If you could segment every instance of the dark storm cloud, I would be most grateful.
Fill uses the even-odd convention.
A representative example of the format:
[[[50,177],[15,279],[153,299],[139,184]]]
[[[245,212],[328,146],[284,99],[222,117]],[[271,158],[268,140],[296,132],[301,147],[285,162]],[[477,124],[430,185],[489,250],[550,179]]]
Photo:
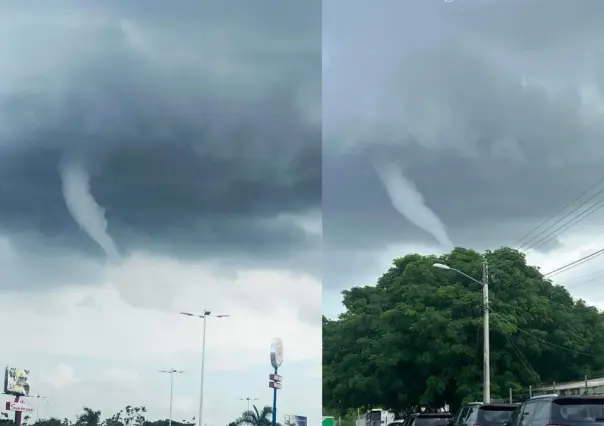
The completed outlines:
[[[18,249],[32,251],[50,248],[102,256],[100,249],[78,226],[69,213],[64,199],[59,171],[61,161],[78,160],[91,175],[90,188],[96,202],[106,209],[107,229],[121,253],[143,248],[170,255],[210,258],[238,258],[288,266],[297,255],[307,258],[320,242],[280,215],[304,213],[321,208],[320,69],[320,1],[288,3],[265,1],[252,2],[114,2],[46,4],[33,10],[22,5],[2,5],[3,72],[0,78],[0,233],[8,235]]]
[[[367,19],[334,25],[339,31],[325,34],[332,49],[328,72],[324,73],[324,86],[336,85],[324,98],[325,153],[323,167],[324,259],[327,276],[331,264],[331,278],[324,276],[325,285],[343,286],[343,267],[349,277],[363,274],[354,261],[343,266],[342,249],[349,250],[347,256],[383,251],[394,244],[438,246],[431,235],[413,226],[393,208],[368,159],[386,157],[401,166],[405,176],[413,182],[429,206],[444,223],[454,244],[481,248],[514,243],[529,230],[602,177],[604,121],[596,106],[587,104],[580,90],[589,85],[595,89],[604,89],[598,76],[604,56],[594,47],[603,41],[602,30],[594,26],[604,18],[602,3],[572,3],[578,11],[566,11],[560,2],[523,2],[498,2],[482,6],[475,1],[459,0],[453,3],[429,2],[384,3],[402,21],[386,25],[370,18],[377,13],[364,9]],[[361,35],[379,31],[383,34],[372,44]],[[326,33],[332,20],[342,19],[329,13],[324,15]],[[548,35],[559,29],[568,38],[558,37],[557,45]],[[567,24],[569,17],[585,17],[581,24]],[[352,9],[365,7],[352,1]],[[574,26],[582,26],[582,32],[573,32]],[[554,59],[561,65],[550,68]],[[598,44],[591,38],[600,34]]]

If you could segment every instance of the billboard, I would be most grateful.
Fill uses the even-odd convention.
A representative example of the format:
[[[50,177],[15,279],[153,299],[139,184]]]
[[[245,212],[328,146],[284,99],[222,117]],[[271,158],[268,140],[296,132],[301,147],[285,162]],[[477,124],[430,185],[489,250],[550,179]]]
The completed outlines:
[[[307,426],[307,417],[301,416],[296,416],[298,415],[294,416],[294,421],[293,426]]]
[[[30,371],[28,370],[13,368],[7,366],[5,370],[4,387],[4,393],[13,395],[18,396],[29,396],[30,389],[29,380],[29,375]]]
[[[26,400],[24,399],[20,399],[19,401],[19,397],[15,397],[15,401],[7,401],[5,407],[6,411],[16,411],[32,413],[36,411],[32,407],[28,406]]]

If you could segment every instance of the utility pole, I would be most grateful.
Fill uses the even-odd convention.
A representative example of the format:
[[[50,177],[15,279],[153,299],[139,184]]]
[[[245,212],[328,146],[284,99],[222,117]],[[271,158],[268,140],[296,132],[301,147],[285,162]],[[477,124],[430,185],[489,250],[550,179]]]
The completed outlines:
[[[490,335],[489,312],[489,285],[488,264],[486,258],[483,263],[483,275],[482,279],[483,285],[483,303],[484,315],[483,313],[484,324],[483,331],[484,335],[483,339],[484,345],[484,352],[483,356],[484,362],[484,403],[489,404],[491,399],[490,394]]]
[[[483,340],[484,344],[483,357],[484,394],[483,399],[483,403],[490,403],[491,399],[490,394],[490,336],[489,313],[489,279],[488,264],[486,258],[483,261],[483,267],[482,280],[478,280],[459,270],[442,263],[434,263],[432,267],[445,270],[452,270],[481,285],[483,292],[483,319],[484,323],[483,328]]]
[[[180,374],[184,372],[185,371],[172,369],[168,370],[159,370],[159,372],[163,373],[170,374],[170,391],[169,412],[169,426],[173,425],[172,424],[172,416],[173,398],[174,378],[174,374]]]

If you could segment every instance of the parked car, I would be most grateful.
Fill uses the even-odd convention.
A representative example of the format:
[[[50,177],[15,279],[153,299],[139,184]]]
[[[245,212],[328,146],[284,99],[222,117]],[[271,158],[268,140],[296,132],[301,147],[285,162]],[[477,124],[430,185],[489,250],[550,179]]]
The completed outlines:
[[[559,396],[555,394],[534,397],[523,403],[517,408],[509,419],[502,426],[550,426],[554,425],[575,426],[592,426],[604,424],[604,397],[600,396]]]
[[[504,421],[508,420],[519,404],[486,404],[479,402],[474,402],[463,405],[451,423],[454,426],[501,426]]]
[[[413,414],[406,418],[401,426],[447,426],[449,423],[453,416],[450,413],[442,412],[440,413],[419,413]]]

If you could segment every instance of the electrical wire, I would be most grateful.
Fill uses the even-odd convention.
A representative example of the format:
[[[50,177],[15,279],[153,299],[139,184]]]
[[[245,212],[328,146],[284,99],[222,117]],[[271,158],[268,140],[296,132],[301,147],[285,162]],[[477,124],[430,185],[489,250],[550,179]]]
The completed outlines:
[[[550,347],[566,351],[572,353],[593,357],[601,357],[597,355],[590,353],[575,350],[562,346],[551,343],[527,331],[522,329],[515,324],[508,320],[502,315],[494,311],[490,307],[489,311],[494,314],[498,318],[512,326],[518,331]]]
[[[533,244],[525,248],[523,251],[526,252],[530,250],[536,250],[560,235],[580,222],[604,207],[604,198],[581,212],[577,215],[571,218],[555,229],[538,240]],[[563,216],[558,222],[564,218]],[[604,192],[604,188],[603,190],[600,192]]]
[[[578,277],[571,282],[562,282],[558,284],[568,290],[577,288],[598,280],[604,278],[604,270],[598,270],[591,273]]]
[[[538,382],[542,381],[539,375],[533,368],[530,363],[526,358],[522,352],[515,343],[510,335],[505,328],[500,325],[502,324],[496,324],[499,326],[499,329],[506,339],[514,351],[517,355],[521,363],[530,375],[537,379]],[[495,321],[498,323],[500,321]],[[496,317],[498,320],[500,319]]]
[[[568,270],[580,265],[601,255],[604,254],[604,248],[599,250],[581,258],[553,270],[547,273],[543,274],[543,277],[551,277],[560,273],[568,271]]]
[[[603,177],[586,190],[573,199],[565,205],[553,215],[547,218],[536,227],[531,230],[522,237],[514,244],[519,250],[526,246],[531,241],[537,236],[551,228],[554,225],[560,221],[559,220],[532,237],[528,241],[524,241],[535,232],[545,225],[550,221],[565,211],[574,204],[581,199],[590,192],[604,182],[604,177]],[[587,200],[580,204],[564,216],[563,218],[568,216],[568,214],[572,213],[594,197],[592,196]],[[604,189],[595,194],[597,195],[604,191]]]

